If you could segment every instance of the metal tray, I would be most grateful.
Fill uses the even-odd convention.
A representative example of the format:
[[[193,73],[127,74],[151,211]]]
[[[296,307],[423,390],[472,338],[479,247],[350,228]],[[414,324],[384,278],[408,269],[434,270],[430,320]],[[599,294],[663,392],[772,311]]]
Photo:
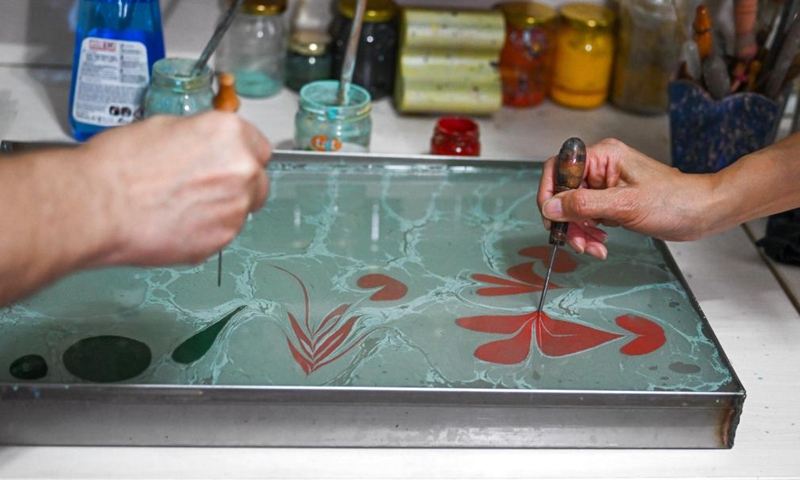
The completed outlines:
[[[119,268],[75,273],[40,293],[0,311],[0,443],[42,445],[473,447],[731,448],[746,394],[663,242],[616,228],[609,231],[610,256],[605,262],[561,251],[542,317],[535,316],[549,249],[535,202],[540,163],[416,156],[341,155],[277,152],[270,164],[271,190],[267,206],[249,219],[239,237],[224,250],[222,286],[217,286],[217,256],[198,266],[153,269]]]

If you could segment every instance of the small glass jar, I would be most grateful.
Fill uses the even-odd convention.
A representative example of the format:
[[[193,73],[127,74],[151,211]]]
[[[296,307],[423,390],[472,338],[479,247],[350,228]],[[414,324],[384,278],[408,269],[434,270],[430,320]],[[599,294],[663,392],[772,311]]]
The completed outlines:
[[[286,10],[287,0],[245,0],[228,31],[221,41],[216,54],[216,71],[234,73],[236,80],[236,92],[241,96],[253,98],[263,98],[275,95],[282,89],[285,79],[286,47],[288,39],[288,29],[282,14]]]
[[[368,91],[358,85],[350,84],[345,105],[338,105],[339,80],[322,80],[309,83],[300,89],[299,96],[299,108],[295,118],[295,148],[299,150],[356,152],[368,152],[371,136],[372,123],[370,114],[371,110],[371,99]]]
[[[398,46],[397,5],[391,0],[367,0],[353,75],[353,82],[366,88],[370,94],[373,101],[393,93],[394,89],[397,50]],[[340,78],[343,64],[356,7],[356,0],[339,0],[337,11],[331,26],[333,41],[333,63],[332,78]]]
[[[567,107],[587,109],[598,107],[606,101],[609,95],[615,43],[613,27],[615,20],[615,13],[608,8],[595,4],[572,3],[562,6],[560,10],[561,18],[558,29],[550,95],[552,100]]]
[[[471,119],[464,117],[450,117],[442,117],[437,121],[431,141],[431,153],[435,155],[466,156],[480,156],[479,125]]]
[[[611,98],[613,103],[623,109],[639,113],[654,114],[666,112],[668,107],[668,86],[670,79],[677,69],[680,55],[682,40],[681,26],[672,0],[621,0],[620,4],[619,17],[619,25],[612,94]]]
[[[158,60],[154,65],[151,82],[144,96],[144,117],[148,118],[154,115],[161,114],[184,116],[196,114],[213,108],[212,71],[207,65],[200,74],[195,76],[190,76],[197,59],[169,58]]]
[[[318,80],[331,79],[332,56],[329,47],[332,38],[327,33],[309,30],[301,30],[292,34],[289,43],[287,58],[287,67],[286,86],[291,89],[297,91],[307,83]]]
[[[499,61],[503,92],[503,103],[508,106],[521,107],[529,107],[537,105],[542,102],[549,92],[557,14],[551,7],[534,2],[523,1],[502,3],[494,7],[503,12],[506,20],[506,39]]]

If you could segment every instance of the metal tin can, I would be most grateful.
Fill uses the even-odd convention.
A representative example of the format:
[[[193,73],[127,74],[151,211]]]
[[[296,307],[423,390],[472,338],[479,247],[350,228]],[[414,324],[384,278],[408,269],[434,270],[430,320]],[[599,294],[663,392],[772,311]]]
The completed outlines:
[[[339,105],[337,97],[340,82],[336,80],[323,80],[309,83],[300,89],[299,96],[299,107],[295,119],[295,148],[299,150],[356,152],[368,152],[371,136],[372,123],[370,114],[371,110],[371,101],[369,92],[360,86],[353,84],[349,87],[346,105]]]
[[[212,71],[207,65],[199,75],[191,76],[191,72],[196,62],[196,59],[166,58],[155,62],[153,69],[153,77],[144,97],[143,105],[145,118],[160,114],[183,116],[193,115],[213,108]]]
[[[613,29],[616,16],[612,10],[598,4],[572,3],[560,7],[560,23],[558,28],[550,96],[552,100],[567,107],[588,109],[600,106],[607,100],[609,94],[614,53],[615,42]]]
[[[398,38],[397,13],[399,7],[391,0],[367,0],[353,75],[353,82],[368,89],[373,101],[392,94],[394,87]],[[356,0],[339,0],[337,11],[331,26],[333,41],[333,69],[332,74],[335,79],[340,77],[345,54],[355,12]]]
[[[508,106],[521,107],[535,106],[542,102],[549,92],[557,15],[555,10],[548,6],[534,2],[524,1],[500,3],[494,7],[504,12],[506,22],[506,40],[500,56],[500,68],[503,90],[503,103]]]

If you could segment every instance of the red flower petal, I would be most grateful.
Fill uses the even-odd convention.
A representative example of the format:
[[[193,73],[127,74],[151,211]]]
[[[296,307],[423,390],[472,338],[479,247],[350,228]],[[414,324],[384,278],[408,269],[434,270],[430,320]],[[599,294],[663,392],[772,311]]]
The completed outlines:
[[[507,272],[511,277],[537,287],[535,291],[541,291],[542,287],[544,284],[544,278],[541,277],[533,272],[534,262],[519,264],[508,269]],[[561,288],[560,286],[550,282],[549,288],[554,289]]]
[[[523,361],[529,356],[531,349],[531,343],[532,329],[529,322],[524,325],[517,335],[509,339],[501,340],[492,342],[482,345],[475,350],[474,354],[476,358],[488,362],[509,365],[519,363]]]
[[[554,357],[564,356],[587,350],[622,337],[621,335],[597,329],[589,326],[551,318],[542,312],[536,323],[536,342],[543,354]]]
[[[513,295],[538,291],[541,291],[541,287],[536,287],[506,279],[490,275],[482,274],[473,274],[472,278],[477,281],[505,286],[499,287],[483,287],[478,289],[475,293],[481,296],[498,296]]]
[[[369,298],[374,301],[389,301],[398,300],[404,297],[408,291],[407,286],[401,282],[393,278],[383,274],[368,274],[361,277],[357,282],[358,286],[365,289],[369,289],[382,287],[377,291]]]
[[[504,316],[500,315],[493,315],[466,317],[457,319],[456,322],[459,326],[467,329],[486,333],[507,334],[515,333],[526,323],[532,320],[534,314],[529,314]]]
[[[621,327],[637,335],[636,338],[619,349],[621,353],[632,356],[648,354],[658,349],[665,344],[666,340],[665,334],[663,328],[659,325],[647,319],[641,317],[628,315],[624,315],[616,318],[616,323]]]

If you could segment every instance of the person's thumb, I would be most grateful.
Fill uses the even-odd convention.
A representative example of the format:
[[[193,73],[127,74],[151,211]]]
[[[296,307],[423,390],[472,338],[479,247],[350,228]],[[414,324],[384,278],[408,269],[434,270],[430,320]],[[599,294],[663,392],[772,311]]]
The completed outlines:
[[[609,211],[609,206],[614,204],[608,200],[608,192],[603,190],[579,189],[560,193],[546,201],[542,207],[543,216],[552,221],[565,222],[596,218],[615,218],[614,212]]]

